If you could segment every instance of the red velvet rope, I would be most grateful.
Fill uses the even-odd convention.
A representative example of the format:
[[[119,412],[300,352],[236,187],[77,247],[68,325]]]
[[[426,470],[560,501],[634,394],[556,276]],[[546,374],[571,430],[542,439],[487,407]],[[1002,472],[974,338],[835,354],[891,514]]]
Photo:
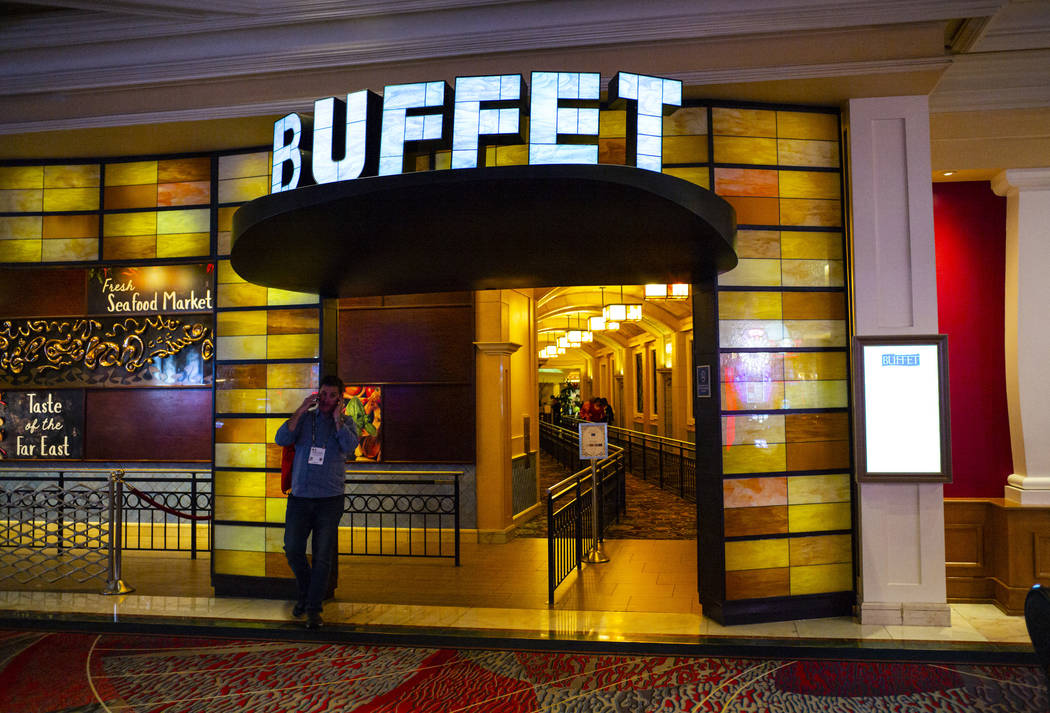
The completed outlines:
[[[149,496],[136,488],[125,480],[124,482],[128,489],[155,508],[167,513],[181,518],[193,520],[211,520],[211,515],[193,515],[180,512],[159,503]]]

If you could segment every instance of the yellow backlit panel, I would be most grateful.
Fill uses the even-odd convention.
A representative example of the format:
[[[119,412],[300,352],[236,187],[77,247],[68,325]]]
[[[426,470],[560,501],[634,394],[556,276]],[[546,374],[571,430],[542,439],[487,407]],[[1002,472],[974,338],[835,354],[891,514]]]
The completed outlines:
[[[784,373],[784,378],[789,381],[844,380],[847,376],[846,353],[815,353],[790,353],[783,355]]]
[[[249,467],[260,468],[265,467],[265,446],[261,444],[234,444],[216,443],[214,450],[216,467]]]
[[[780,166],[798,166],[838,168],[840,164],[839,155],[839,144],[835,142],[788,139],[778,139],[777,146]]]
[[[47,212],[87,210],[97,209],[99,205],[99,190],[95,187],[89,188],[65,188],[45,189],[43,199],[43,210]]]
[[[236,211],[238,207],[220,207],[217,212],[217,230],[222,231],[232,231],[232,221],[233,215]]]
[[[6,166],[0,168],[0,190],[15,189],[43,189],[43,166]]]
[[[157,185],[157,206],[185,206],[206,204],[210,202],[210,182],[204,181],[195,182],[163,183]]]
[[[842,226],[841,202],[837,200],[809,199],[792,199],[780,198],[780,208],[781,224],[789,226],[824,227],[838,227]]]
[[[790,171],[779,171],[779,188],[781,197],[788,198],[839,199],[841,195],[841,176],[838,172]]]
[[[268,413],[292,413],[299,407],[308,396],[317,390],[312,387],[298,389],[268,389],[267,393],[268,397]]]
[[[722,442],[725,446],[763,443],[783,443],[785,439],[785,421],[783,415],[763,415],[722,416],[721,420]]]
[[[319,382],[318,376],[319,368],[317,364],[267,364],[266,368],[267,378],[267,386],[271,388],[303,388],[316,389]]]
[[[677,177],[700,186],[706,189],[710,189],[710,175],[708,167],[665,167],[662,172],[665,174]]]
[[[83,165],[44,166],[44,189],[51,188],[98,188],[100,184],[100,168],[98,164],[81,164]]]
[[[318,334],[292,334],[288,335],[271,335],[266,338],[266,359],[316,358],[319,356],[320,339]]]
[[[134,236],[155,235],[157,228],[157,213],[153,211],[105,215],[103,219],[103,235],[107,237],[112,236]]]
[[[843,255],[843,245],[842,234],[838,232],[783,231],[781,242],[782,256],[787,259],[828,259],[841,260]]]
[[[764,477],[760,478],[735,478],[723,480],[723,499],[725,508],[730,509],[754,507],[766,507],[786,504],[786,477]]]
[[[738,230],[735,245],[738,258],[779,258],[781,254],[781,231],[769,230]]]
[[[284,550],[283,546],[284,532],[284,528],[268,527],[266,537],[266,551],[272,553],[280,553],[284,559]],[[287,507],[287,502],[286,498],[277,498],[275,497],[270,499],[280,502],[283,506]]]
[[[113,163],[106,164],[105,171],[105,186],[124,186],[148,184],[156,185],[158,178],[158,168],[157,161],[142,161],[138,162]]]
[[[235,360],[262,359],[266,358],[266,336],[217,336],[216,341],[216,355],[219,360]]]
[[[843,408],[847,406],[847,381],[830,381],[800,382],[788,381],[784,383],[784,399],[783,408],[793,409],[808,408]]]
[[[181,210],[161,211],[156,214],[156,233],[161,234],[173,234],[207,232],[210,230],[210,209],[192,209],[190,210]]]
[[[852,562],[851,535],[842,534],[794,538],[790,540],[790,563],[791,567],[823,564]]]
[[[266,435],[265,442],[268,444],[274,442],[276,434],[280,427],[287,419],[283,416],[276,418],[269,418],[265,419],[266,425]],[[310,389],[311,393],[317,389]]]
[[[766,169],[715,168],[715,192],[721,196],[778,197],[778,171]],[[742,220],[737,222],[746,222]]]
[[[210,256],[210,236],[208,232],[203,233],[194,233],[161,235],[157,235],[156,246],[157,257],[162,258]]]
[[[46,262],[87,261],[98,259],[98,238],[83,238],[81,239],[49,239],[43,241],[41,261]]]
[[[40,211],[42,207],[42,189],[6,189],[0,191],[0,212],[33,212]]]
[[[784,338],[784,329],[783,322],[779,320],[737,320],[719,320],[719,339],[721,348],[752,348],[775,347],[781,346]]]
[[[434,157],[434,170],[449,170],[451,167],[451,151],[436,151]]]
[[[216,332],[221,337],[248,335],[266,335],[266,312],[262,310],[221,312],[217,316]]]
[[[262,414],[266,412],[266,389],[217,389],[215,393],[215,407],[217,413],[257,413]]]
[[[105,259],[109,260],[126,259],[147,259],[156,257],[156,239],[154,235],[142,236],[112,237],[103,239],[103,250]]]
[[[19,240],[11,239],[0,241],[0,262],[22,263],[31,262],[40,262],[42,251],[42,240]]]
[[[748,473],[777,472],[786,470],[786,448],[784,443],[759,444],[723,446],[723,472],[727,474],[734,473]]]
[[[777,137],[777,121],[776,112],[768,110],[750,109],[741,109],[716,107],[712,109],[713,132],[716,136],[725,135],[753,137]]]
[[[759,382],[764,381],[782,381],[784,377],[784,363],[782,354],[763,352],[749,352],[741,353],[725,352],[720,355],[721,379],[726,382],[739,381]]]
[[[766,540],[742,541],[725,542],[725,567],[727,571],[732,571],[754,569],[763,569],[788,566],[789,558],[789,548],[787,539],[770,539]]]
[[[216,249],[218,255],[228,256],[232,250],[232,234],[228,231],[217,233],[216,241],[217,245]]]
[[[838,564],[818,565],[790,568],[790,591],[792,596],[844,591],[849,591],[853,590],[852,575],[852,566],[849,562]]]
[[[622,138],[626,136],[626,110],[605,110],[600,112],[599,117],[599,138]]]
[[[832,503],[789,505],[788,510],[789,532],[812,532],[834,530],[851,530],[851,515],[850,502]]]
[[[708,142],[706,136],[665,136],[662,143],[663,149],[663,164],[667,164],[707,162],[708,158]]]
[[[43,217],[42,226],[42,235],[43,239],[60,238],[98,238],[99,223],[97,214],[88,214],[86,215],[51,215]]]
[[[521,144],[519,145],[500,146],[496,147],[496,165],[500,166],[515,165],[528,165],[528,145]]]
[[[719,295],[718,304],[719,319],[778,319],[782,318],[781,294],[777,292],[724,292]]]
[[[262,286],[248,283],[232,284],[226,284],[218,283],[217,288],[217,304],[219,308],[240,307],[266,306],[267,288]]]
[[[715,136],[713,141],[714,145],[714,161],[721,163],[754,164],[773,165],[777,164],[777,148],[775,139],[768,139]]]
[[[703,107],[689,107],[676,110],[669,116],[663,117],[663,136],[675,136],[684,135],[688,136],[699,135],[706,135],[708,131],[708,124],[707,109]]]
[[[837,114],[831,114],[807,112],[777,111],[777,135],[782,138],[803,139],[816,139],[837,142],[839,137],[839,123]]]
[[[846,325],[844,320],[787,320],[783,321],[784,329],[782,346],[805,347],[825,347],[844,346],[846,342]]]
[[[735,381],[723,383],[721,388],[722,400],[722,409],[727,410],[744,410],[777,409],[784,408],[784,382],[751,382]]]
[[[781,261],[782,278],[784,286],[839,287],[843,286],[843,262],[839,260],[797,260],[785,259]]]
[[[284,523],[287,506],[287,500],[284,498],[267,498],[265,506],[265,521],[269,523]],[[279,551],[283,551],[283,545]]]
[[[718,285],[723,286],[779,286],[781,282],[781,261],[776,259],[739,259],[736,268],[718,276]]]
[[[793,476],[787,479],[787,503],[792,504],[807,504],[845,502],[850,502],[850,474],[844,474]]]
[[[265,515],[265,497],[246,497],[240,496],[236,497],[226,496],[216,494],[214,498],[214,518],[218,520],[226,520],[247,521],[251,522],[264,521]],[[217,528],[227,526],[217,526]]]
[[[216,420],[215,437],[216,442],[227,443],[256,443],[260,444],[266,442],[265,425],[265,419],[255,418],[225,418]]]
[[[249,201],[268,194],[270,187],[269,176],[262,176],[224,180],[219,180],[218,191],[218,202],[223,203],[240,203]]]
[[[212,556],[213,570],[217,574],[263,577],[266,575],[264,551],[233,551],[221,550],[216,547],[213,551]],[[218,525],[214,527],[217,543],[219,533],[230,527],[226,525]],[[258,530],[261,534],[266,528],[241,528]]]
[[[245,281],[232,267],[230,260],[220,260],[217,262],[216,275],[216,279],[219,284],[230,283],[244,283]]]
[[[271,169],[270,152],[256,152],[258,153],[242,154],[220,157],[218,167],[219,179],[223,180],[236,178],[261,176],[269,178]]]
[[[162,184],[167,183],[192,182],[208,182],[211,175],[211,160],[208,156],[179,159],[166,159],[158,162],[158,175],[157,182]]]
[[[0,240],[23,239],[38,239],[42,237],[42,218],[38,216],[20,216],[16,217],[0,217]]]
[[[299,305],[316,304],[320,301],[318,294],[296,292],[275,288],[267,288],[266,304],[269,306],[284,306]]]

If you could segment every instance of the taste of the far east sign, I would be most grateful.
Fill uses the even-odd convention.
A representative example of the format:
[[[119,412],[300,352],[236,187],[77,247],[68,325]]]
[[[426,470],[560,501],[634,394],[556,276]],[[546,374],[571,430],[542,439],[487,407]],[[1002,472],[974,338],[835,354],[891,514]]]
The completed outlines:
[[[0,459],[21,460],[58,460],[82,458],[84,421],[84,390],[14,391],[0,392]]]
[[[203,264],[150,266],[136,267],[101,267],[90,269],[88,279],[88,314],[156,314],[209,311],[215,307],[212,294],[213,264]]]

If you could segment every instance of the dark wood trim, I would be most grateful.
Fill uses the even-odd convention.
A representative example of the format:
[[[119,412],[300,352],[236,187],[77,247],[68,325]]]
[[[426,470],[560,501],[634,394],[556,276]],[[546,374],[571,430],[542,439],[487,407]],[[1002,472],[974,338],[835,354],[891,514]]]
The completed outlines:
[[[713,609],[704,606],[703,614],[726,626],[779,621],[845,616],[851,616],[857,598],[853,591],[821,594],[728,601]]]

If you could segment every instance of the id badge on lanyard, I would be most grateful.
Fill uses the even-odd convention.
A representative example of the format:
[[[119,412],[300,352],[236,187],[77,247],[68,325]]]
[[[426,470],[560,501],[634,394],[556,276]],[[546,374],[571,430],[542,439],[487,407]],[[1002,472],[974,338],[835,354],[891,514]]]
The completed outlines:
[[[324,463],[326,448],[316,446],[316,439],[318,422],[317,413],[315,410],[311,432],[312,444],[309,454],[308,464],[313,465],[323,465]]]

